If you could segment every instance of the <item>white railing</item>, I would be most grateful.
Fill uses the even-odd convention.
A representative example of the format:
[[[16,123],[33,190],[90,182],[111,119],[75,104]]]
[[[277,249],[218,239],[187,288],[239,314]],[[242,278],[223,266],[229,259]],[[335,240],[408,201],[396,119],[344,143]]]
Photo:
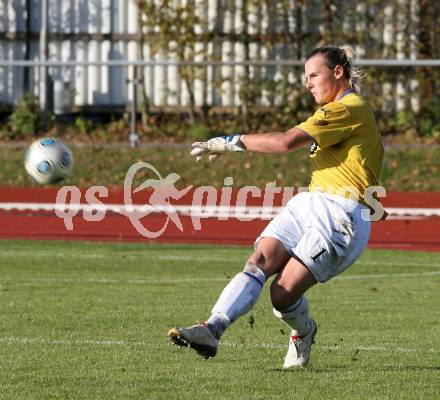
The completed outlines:
[[[54,60],[34,60],[0,59],[0,102],[11,104],[16,102],[26,90],[40,97],[40,107],[47,109],[47,94],[49,79],[45,85],[41,79],[49,75],[53,84],[54,110],[68,110],[75,106],[79,107],[90,106],[106,107],[110,105],[120,106],[133,104],[142,92],[138,89],[142,86],[151,106],[166,107],[190,106],[188,88],[178,69],[184,66],[203,69],[204,75],[194,76],[191,84],[196,106],[212,105],[223,107],[238,106],[242,103],[238,94],[243,83],[240,79],[245,76],[245,66],[252,70],[251,75],[257,75],[276,84],[286,78],[290,83],[295,82],[302,85],[304,60],[262,60],[182,61],[170,59],[149,60],[127,59],[96,60],[90,59],[58,61]],[[397,110],[407,107],[398,95],[403,90],[411,90],[411,108],[416,111],[420,106],[419,80],[397,73],[393,80],[383,85],[383,97],[390,103],[394,103]],[[355,59],[354,65],[364,68],[375,67],[388,70],[396,68],[440,67],[440,59]],[[279,103],[281,95],[263,88],[258,104],[262,106],[273,106]],[[23,82],[25,69],[27,69],[28,84],[25,89]],[[139,68],[144,70],[139,74],[144,78],[142,84],[135,72]],[[288,67],[293,68],[287,72]]]

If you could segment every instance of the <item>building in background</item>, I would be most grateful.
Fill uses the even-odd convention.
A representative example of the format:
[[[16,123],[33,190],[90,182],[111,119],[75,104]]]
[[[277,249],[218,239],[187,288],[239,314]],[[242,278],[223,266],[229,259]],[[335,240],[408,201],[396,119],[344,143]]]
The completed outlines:
[[[332,40],[340,43],[346,39],[354,43],[359,57],[409,59],[418,57],[419,52],[421,0],[393,0],[393,4],[384,6],[375,1],[339,1],[340,6],[316,0],[303,1],[185,0],[175,0],[176,7],[188,7],[185,15],[194,10],[195,17],[193,42],[188,47],[194,51],[189,61],[210,61],[214,64],[193,70],[189,80],[177,65],[160,65],[131,68],[124,66],[101,66],[37,67],[0,66],[0,107],[11,107],[26,91],[38,96],[58,113],[82,109],[107,111],[125,109],[134,98],[129,83],[137,74],[144,84],[138,90],[151,107],[202,107],[206,106],[235,107],[251,100],[265,107],[282,103],[285,94],[277,83],[287,81],[291,86],[303,84],[301,63],[288,68],[274,65],[253,66],[239,65],[221,65],[222,62],[243,62],[301,60],[312,47]],[[0,60],[35,60],[93,62],[146,60],[151,61],[168,60],[183,61],[170,40],[170,48],[155,49],[161,30],[145,23],[148,17],[136,0],[1,0],[0,5]],[[416,110],[419,83],[416,78],[397,73],[390,75],[379,84],[385,99],[399,110],[409,105],[402,98],[409,90],[414,94],[410,107]],[[147,0],[145,4],[159,4],[159,1]],[[262,84],[258,88],[252,87],[255,82]],[[46,88],[47,97],[43,95],[42,87]]]
[[[111,0],[89,1],[83,0],[47,0],[47,61],[87,61],[138,60],[137,47],[138,39],[137,10],[132,0]],[[107,109],[124,107],[130,99],[130,92],[126,81],[129,76],[129,69],[120,67],[105,67],[48,67],[48,84],[55,107],[64,106],[83,107],[94,106]],[[0,4],[0,60],[37,60],[42,58],[40,44],[43,15],[42,11],[45,0],[3,0]],[[0,71],[0,103],[12,104],[26,92],[39,96],[40,91],[39,81],[41,77],[39,67],[16,67],[8,68],[2,67]]]

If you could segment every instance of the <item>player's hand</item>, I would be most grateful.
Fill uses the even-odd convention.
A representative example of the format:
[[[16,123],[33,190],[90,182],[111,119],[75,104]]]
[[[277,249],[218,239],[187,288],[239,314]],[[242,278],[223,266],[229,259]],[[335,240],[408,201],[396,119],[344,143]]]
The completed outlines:
[[[245,146],[241,141],[241,135],[237,134],[234,134],[229,136],[222,136],[213,138],[205,142],[196,142],[192,144],[191,155],[195,157],[196,161],[200,161],[204,156],[208,156],[209,161],[212,161],[218,157],[221,153],[228,152],[242,152],[245,150]]]

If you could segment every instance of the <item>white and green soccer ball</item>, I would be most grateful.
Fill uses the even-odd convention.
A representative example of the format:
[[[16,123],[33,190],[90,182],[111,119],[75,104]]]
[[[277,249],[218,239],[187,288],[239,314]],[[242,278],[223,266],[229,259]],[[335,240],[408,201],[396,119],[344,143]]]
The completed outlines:
[[[73,167],[73,155],[71,151],[61,140],[53,138],[43,138],[35,141],[28,147],[25,156],[25,168],[28,174],[41,184],[49,184],[56,183],[61,181],[71,174]]]

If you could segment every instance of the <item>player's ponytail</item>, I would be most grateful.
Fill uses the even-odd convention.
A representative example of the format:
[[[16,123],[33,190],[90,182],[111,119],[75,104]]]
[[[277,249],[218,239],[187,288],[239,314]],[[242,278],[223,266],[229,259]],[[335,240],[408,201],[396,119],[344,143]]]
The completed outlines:
[[[317,48],[308,55],[306,59],[307,60],[319,53],[325,57],[327,66],[331,69],[334,69],[337,65],[341,65],[344,71],[344,75],[348,82],[350,87],[355,91],[359,93],[359,80],[364,77],[364,72],[353,66],[354,52],[353,48],[347,45],[344,45],[339,47],[335,46],[325,46]]]
[[[353,88],[356,92],[360,93],[359,83],[361,79],[365,76],[364,72],[353,65],[353,61],[355,53],[352,47],[348,45],[344,45],[339,47],[340,50],[344,52],[347,60],[347,72],[345,71],[346,69],[344,66],[344,73],[348,79],[351,88]]]

